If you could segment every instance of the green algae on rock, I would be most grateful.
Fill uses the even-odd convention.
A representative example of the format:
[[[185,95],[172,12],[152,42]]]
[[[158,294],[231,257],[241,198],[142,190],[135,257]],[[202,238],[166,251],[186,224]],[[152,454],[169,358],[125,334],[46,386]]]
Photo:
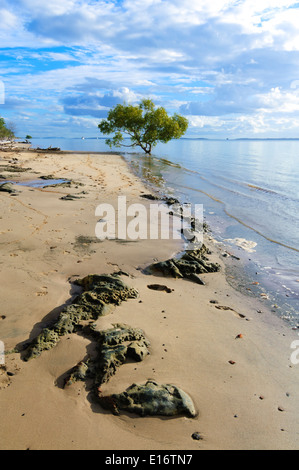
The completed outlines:
[[[22,172],[26,172],[32,170],[31,168],[26,168],[20,167],[16,165],[12,164],[14,165],[0,165],[0,171],[10,172],[17,173]]]
[[[54,329],[48,328],[42,329],[42,331],[32,343],[27,351],[26,361],[27,360],[34,358],[40,355],[42,351],[52,349],[56,345],[59,340],[59,335]]]
[[[218,272],[221,266],[217,263],[212,263],[208,261],[207,255],[212,253],[203,243],[200,249],[186,251],[180,258],[172,258],[168,260],[152,264],[143,271],[147,274],[161,274],[165,276],[176,278],[185,278],[202,285],[205,283],[199,278],[198,274],[202,274],[214,272]]]
[[[118,367],[125,363],[128,358],[131,358],[139,362],[143,360],[149,353],[149,342],[145,337],[143,331],[140,329],[130,327],[124,324],[115,324],[112,328],[105,331],[99,332],[98,336],[99,352],[95,383],[97,385],[108,382],[109,378],[114,375]]]
[[[110,329],[102,331],[97,331],[93,326],[89,326],[88,330],[88,334],[92,336],[97,345],[97,357],[94,359],[89,358],[84,362],[82,361],[70,371],[70,373],[65,382],[65,385],[69,385],[79,380],[85,380],[88,376],[93,378],[95,387],[99,387],[104,383],[108,382],[111,376],[115,374],[117,369],[126,362],[129,358],[139,362],[143,360],[149,353],[149,342],[141,329],[131,327],[125,324],[118,323],[113,325]]]
[[[107,409],[109,409],[116,415],[120,414],[120,410],[135,413],[141,416],[153,416],[157,415],[168,416],[174,416],[183,414],[193,418],[197,414],[192,400],[184,391],[172,384],[159,384],[152,380],[148,380],[144,385],[132,384],[125,392],[118,394],[113,394],[109,396],[103,396],[100,390],[98,397],[102,406]]]
[[[54,322],[40,333],[32,342],[29,346],[26,353],[25,361],[38,356],[45,350],[48,350],[55,346],[61,336],[75,332],[77,329],[82,327],[82,322],[96,320],[101,316],[106,315],[111,309],[112,305],[120,305],[121,302],[138,296],[138,292],[134,289],[129,287],[116,275],[89,275],[84,278],[73,282],[83,288],[83,292],[76,297],[71,304],[65,307]]]
[[[0,191],[2,192],[6,192],[11,194],[13,193],[17,193],[17,191],[16,191],[11,183],[5,182],[6,183],[1,183],[0,186]]]
[[[84,288],[85,291],[91,292],[100,300],[107,304],[110,303],[117,305],[120,305],[122,301],[125,301],[133,298],[137,298],[138,294],[137,290],[133,288],[128,287],[117,275],[89,275],[80,280],[74,281],[74,284],[78,285]]]
[[[65,381],[65,385],[70,385],[78,381],[85,381],[89,374],[89,360],[86,361],[81,361],[74,367],[72,369],[69,375]]]

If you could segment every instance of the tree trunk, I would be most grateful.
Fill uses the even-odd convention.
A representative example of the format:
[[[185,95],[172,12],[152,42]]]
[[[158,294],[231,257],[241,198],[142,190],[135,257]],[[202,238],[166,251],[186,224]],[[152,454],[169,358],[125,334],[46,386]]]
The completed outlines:
[[[153,145],[146,143],[144,146],[140,141],[138,144],[146,154],[150,155],[151,154],[152,146]]]

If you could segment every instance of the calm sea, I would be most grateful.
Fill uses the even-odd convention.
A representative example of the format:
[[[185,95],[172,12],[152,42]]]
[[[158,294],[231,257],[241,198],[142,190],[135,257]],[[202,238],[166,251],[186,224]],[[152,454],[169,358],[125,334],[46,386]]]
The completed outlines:
[[[207,222],[211,228],[213,236],[219,243],[223,243],[223,252],[227,251],[240,258],[244,269],[244,274],[231,272],[231,279],[238,277],[238,283],[249,294],[260,295],[263,300],[267,293],[272,310],[293,325],[299,325],[299,140],[213,140],[181,139],[172,141],[165,145],[159,143],[150,158],[140,153],[130,153],[125,149],[119,149],[138,175],[157,186],[163,192],[172,192],[180,201],[204,205],[204,214]],[[32,146],[44,148],[50,146],[59,147],[63,150],[108,151],[104,139],[32,139]]]

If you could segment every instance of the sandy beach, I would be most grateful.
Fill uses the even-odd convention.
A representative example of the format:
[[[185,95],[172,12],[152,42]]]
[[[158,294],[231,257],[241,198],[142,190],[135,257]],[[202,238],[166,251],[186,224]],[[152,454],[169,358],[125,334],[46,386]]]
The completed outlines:
[[[206,285],[200,285],[188,280],[145,274],[143,270],[152,263],[167,260],[184,248],[181,240],[99,240],[95,237],[96,207],[104,203],[112,204],[117,211],[117,196],[126,196],[128,204],[143,204],[147,207],[156,202],[142,197],[150,191],[131,171],[121,155],[62,152],[38,152],[25,149],[0,152],[1,173],[8,181],[27,182],[45,177],[69,180],[70,184],[43,188],[23,185],[13,185],[16,193],[0,192],[1,210],[0,248],[1,280],[0,338],[5,348],[5,362],[0,369],[0,449],[5,450],[77,450],[149,450],[298,449],[299,417],[299,366],[291,363],[291,344],[299,335],[267,309],[262,299],[246,296],[231,287],[226,279],[224,262],[239,263],[232,258],[226,260],[221,255],[223,248],[214,243],[210,233],[205,234],[204,242],[211,250],[209,261],[220,264],[220,271],[200,275]],[[141,362],[127,361],[103,387],[105,395],[122,392],[134,383],[142,384],[150,379],[162,384],[172,384],[184,390],[192,400],[196,409],[196,416],[140,416],[126,412],[115,415],[94,401],[85,382],[79,381],[68,387],[61,386],[65,374],[93,350],[92,341],[81,334],[65,334],[56,346],[26,363],[21,355],[22,347],[40,333],[79,292],[73,281],[91,274],[111,274],[120,272],[121,280],[138,291],[138,296],[123,302],[96,322],[98,330],[106,330],[118,322],[142,329],[150,343],[148,356]],[[149,284],[167,285],[168,291],[148,289]],[[193,433],[199,433],[200,440],[192,438]],[[63,199],[67,194],[76,197]]]

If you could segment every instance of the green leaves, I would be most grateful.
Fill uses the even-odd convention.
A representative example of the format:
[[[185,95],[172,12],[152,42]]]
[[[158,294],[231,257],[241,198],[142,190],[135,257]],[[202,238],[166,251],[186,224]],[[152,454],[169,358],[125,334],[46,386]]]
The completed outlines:
[[[140,104],[136,106],[130,105],[118,105],[109,111],[107,119],[103,120],[98,126],[101,131],[104,135],[115,133],[113,137],[106,140],[106,144],[111,147],[130,146],[130,147],[139,146],[147,153],[150,154],[153,146],[160,142],[166,143],[174,138],[177,139],[184,135],[188,127],[188,120],[182,116],[176,114],[172,117],[168,116],[166,110],[162,107],[155,108],[153,101],[149,99],[143,99]],[[130,137],[131,145],[126,145],[123,143],[124,139],[123,134]]]
[[[0,139],[10,139],[14,138],[14,132],[10,129],[7,126],[4,119],[0,117]]]

